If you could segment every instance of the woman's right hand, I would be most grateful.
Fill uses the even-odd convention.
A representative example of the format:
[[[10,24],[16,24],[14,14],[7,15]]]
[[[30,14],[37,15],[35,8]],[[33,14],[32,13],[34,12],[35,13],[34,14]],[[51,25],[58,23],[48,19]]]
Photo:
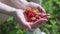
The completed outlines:
[[[28,30],[33,31],[31,30],[41,26],[42,25],[46,22],[48,21],[48,18],[47,20],[48,16],[46,13],[45,15],[47,15],[45,18],[44,16],[42,20],[42,18],[38,21],[34,23],[27,22],[24,14],[24,10],[20,9],[18,9],[14,12],[16,13],[13,13],[13,15],[18,22],[20,24],[21,28],[26,29],[24,28],[28,28]]]

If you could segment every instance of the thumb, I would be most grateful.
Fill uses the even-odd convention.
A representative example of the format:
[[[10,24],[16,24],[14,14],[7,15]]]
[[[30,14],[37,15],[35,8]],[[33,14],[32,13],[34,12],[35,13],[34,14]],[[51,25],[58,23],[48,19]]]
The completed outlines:
[[[32,31],[30,25],[28,25],[27,28],[29,31]]]
[[[29,23],[27,27],[27,28],[29,31],[33,31],[31,25],[34,23]]]
[[[40,6],[39,6],[36,8],[40,11],[38,12],[45,13],[46,13],[44,8]]]

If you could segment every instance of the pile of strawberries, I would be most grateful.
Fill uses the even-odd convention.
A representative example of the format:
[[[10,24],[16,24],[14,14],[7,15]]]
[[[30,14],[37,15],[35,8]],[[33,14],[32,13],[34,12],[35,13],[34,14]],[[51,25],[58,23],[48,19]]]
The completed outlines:
[[[43,15],[38,11],[38,9],[27,8],[24,13],[26,17],[27,22],[32,22],[33,23],[39,20],[45,16],[41,16]]]

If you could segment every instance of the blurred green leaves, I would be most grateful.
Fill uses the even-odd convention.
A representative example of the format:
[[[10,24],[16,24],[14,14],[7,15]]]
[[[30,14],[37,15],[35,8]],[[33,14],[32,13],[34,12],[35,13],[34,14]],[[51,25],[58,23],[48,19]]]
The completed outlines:
[[[45,31],[46,33],[47,34],[60,34],[60,0],[43,0],[43,4],[42,5],[45,9],[48,14],[49,12],[51,17],[48,22],[41,27],[40,27],[42,31]]]

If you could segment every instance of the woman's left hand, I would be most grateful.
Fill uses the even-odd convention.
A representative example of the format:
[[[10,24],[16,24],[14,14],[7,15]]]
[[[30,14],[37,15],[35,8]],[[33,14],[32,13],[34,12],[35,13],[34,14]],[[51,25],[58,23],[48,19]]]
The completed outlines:
[[[37,8],[38,9],[41,14],[42,12],[42,16],[46,16],[42,18],[35,23],[31,25],[32,28],[36,28],[41,26],[48,21],[49,17],[49,14],[46,14],[46,12],[44,8],[40,5],[36,3],[32,2],[30,2],[26,5],[29,7],[34,8],[32,9]]]

